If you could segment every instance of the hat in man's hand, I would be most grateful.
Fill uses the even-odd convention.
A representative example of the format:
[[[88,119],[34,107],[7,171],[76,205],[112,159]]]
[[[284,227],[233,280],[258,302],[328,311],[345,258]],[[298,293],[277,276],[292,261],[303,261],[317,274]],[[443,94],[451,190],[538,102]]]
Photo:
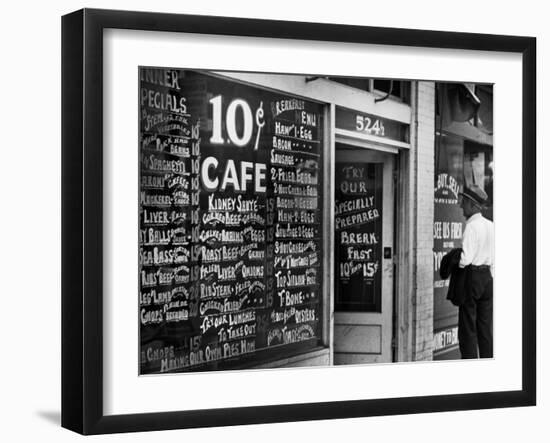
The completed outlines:
[[[463,192],[459,193],[464,197],[468,198],[478,205],[481,206],[485,205],[488,199],[488,196],[485,191],[478,186],[474,184],[469,187],[465,187]]]

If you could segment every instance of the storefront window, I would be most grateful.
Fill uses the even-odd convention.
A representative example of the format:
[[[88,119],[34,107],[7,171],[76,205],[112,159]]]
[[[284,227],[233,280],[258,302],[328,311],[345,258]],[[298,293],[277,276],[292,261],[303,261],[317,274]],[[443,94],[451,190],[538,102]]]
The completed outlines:
[[[388,95],[391,99],[402,101],[406,103],[410,103],[410,81],[406,81],[385,79],[372,79],[348,77],[329,77],[330,80],[348,86],[368,92],[375,92],[382,96]]]
[[[340,311],[369,312],[381,312],[382,214],[382,195],[383,163],[336,162],[335,221],[335,274],[337,282],[335,286],[335,310]]]
[[[389,94],[390,97],[394,99],[398,99],[406,103],[410,103],[410,81],[388,80],[373,80],[373,90],[379,92],[383,94]]]
[[[441,279],[439,272],[442,257],[452,249],[461,246],[465,220],[458,200],[459,192],[465,188],[476,184],[488,194],[488,203],[481,213],[487,218],[493,221],[493,174],[492,119],[492,86],[461,83],[439,83],[437,87],[437,104],[435,151],[434,222],[434,359],[459,358],[457,329],[458,321],[458,309],[446,299],[449,281]]]
[[[358,89],[368,92],[372,91],[372,80],[367,78],[342,77],[329,77],[330,80],[338,83]]]
[[[200,73],[178,69],[142,68],[140,72],[140,162],[139,241],[140,373],[199,371],[251,367],[281,358],[297,355],[321,345],[323,293],[322,191],[323,187],[323,105],[281,93],[277,93]]]
[[[477,85],[475,91],[480,100],[479,108],[477,114],[478,117],[476,122],[476,126],[481,130],[489,134],[493,134],[493,124],[492,101],[492,85]]]
[[[436,170],[434,192],[434,322],[435,340],[434,358],[459,358],[456,354],[449,354],[450,349],[456,348],[458,341],[457,331],[458,317],[458,309],[446,299],[449,281],[441,279],[439,275],[440,265],[442,257],[453,248],[461,247],[465,221],[459,201],[459,193],[465,187],[476,185],[485,190],[489,197],[488,203],[481,213],[487,218],[493,220],[493,160],[492,147],[464,140],[460,137],[447,134],[441,134],[436,139]]]

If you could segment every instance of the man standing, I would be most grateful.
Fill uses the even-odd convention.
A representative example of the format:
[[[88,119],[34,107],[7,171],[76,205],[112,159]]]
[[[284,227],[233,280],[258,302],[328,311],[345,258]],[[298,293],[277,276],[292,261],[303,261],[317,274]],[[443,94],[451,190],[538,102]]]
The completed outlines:
[[[464,215],[467,220],[463,238],[462,253],[459,265],[462,268],[468,267],[465,282],[465,301],[459,308],[459,321],[458,330],[459,346],[462,358],[493,358],[493,277],[494,255],[494,227],[492,222],[481,215],[481,210],[488,198],[486,193],[477,185],[473,185],[463,190],[461,205]]]

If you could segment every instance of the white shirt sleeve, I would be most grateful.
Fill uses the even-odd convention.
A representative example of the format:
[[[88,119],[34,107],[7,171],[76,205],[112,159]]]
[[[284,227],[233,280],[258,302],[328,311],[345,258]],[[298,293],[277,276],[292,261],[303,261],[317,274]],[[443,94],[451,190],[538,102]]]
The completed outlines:
[[[459,267],[463,268],[469,265],[471,265],[474,259],[478,242],[476,232],[471,224],[467,224],[464,232],[462,248],[463,250],[459,264]]]

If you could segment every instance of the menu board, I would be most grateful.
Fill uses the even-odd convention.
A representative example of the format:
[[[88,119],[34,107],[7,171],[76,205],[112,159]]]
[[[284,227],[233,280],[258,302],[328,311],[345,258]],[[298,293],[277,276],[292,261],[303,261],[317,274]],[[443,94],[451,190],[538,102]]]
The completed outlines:
[[[322,105],[280,93],[276,93],[205,74],[179,69],[140,68],[140,243],[139,248],[140,374],[245,368],[299,353],[319,345],[321,332],[322,235],[322,148],[323,138]]]
[[[337,162],[336,167],[335,235],[336,270],[335,307],[336,311],[381,312],[381,274],[382,244],[382,197],[383,163],[343,163]]]

